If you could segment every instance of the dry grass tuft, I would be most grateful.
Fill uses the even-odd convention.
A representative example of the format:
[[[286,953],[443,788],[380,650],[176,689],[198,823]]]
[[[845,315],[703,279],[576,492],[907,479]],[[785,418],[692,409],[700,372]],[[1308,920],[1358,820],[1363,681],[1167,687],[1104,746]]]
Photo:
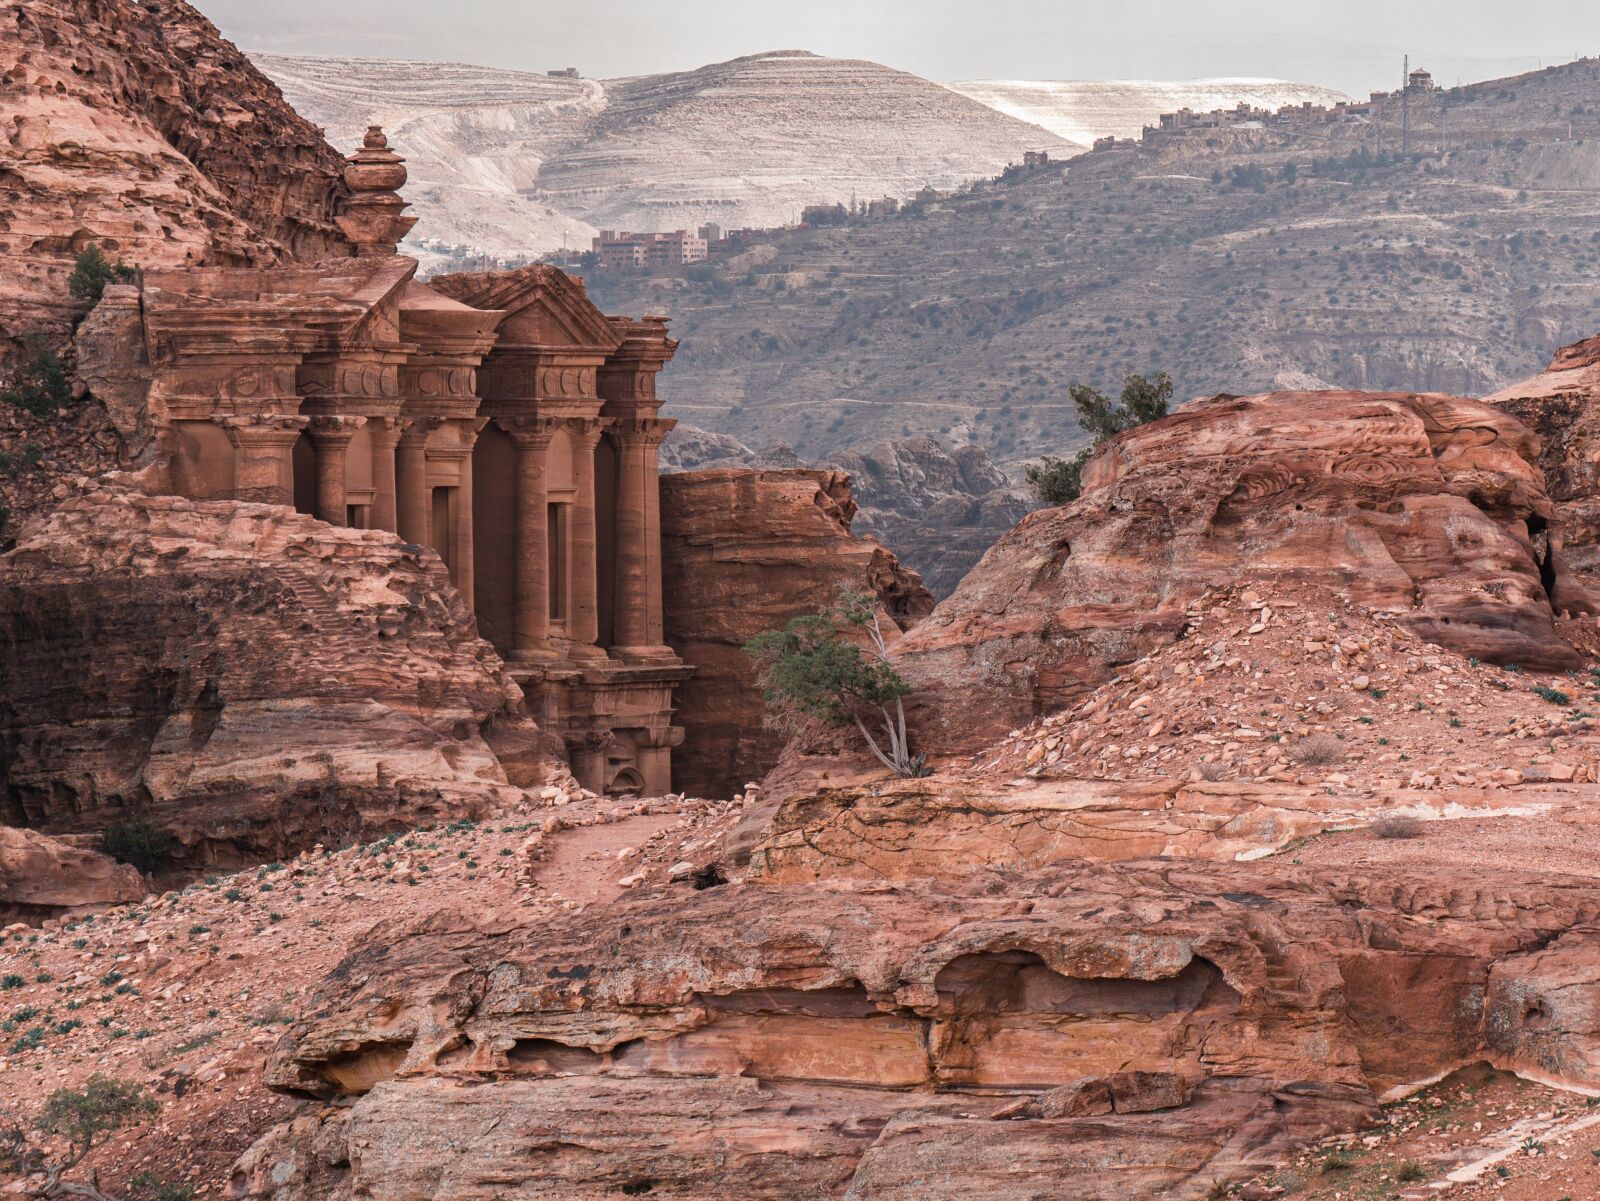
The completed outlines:
[[[1328,734],[1314,734],[1299,740],[1288,749],[1288,756],[1295,762],[1303,766],[1325,766],[1339,763],[1345,758],[1346,748],[1340,740]]]
[[[1375,836],[1384,839],[1407,839],[1420,837],[1422,833],[1422,823],[1414,817],[1398,815],[1377,819],[1371,827]]]

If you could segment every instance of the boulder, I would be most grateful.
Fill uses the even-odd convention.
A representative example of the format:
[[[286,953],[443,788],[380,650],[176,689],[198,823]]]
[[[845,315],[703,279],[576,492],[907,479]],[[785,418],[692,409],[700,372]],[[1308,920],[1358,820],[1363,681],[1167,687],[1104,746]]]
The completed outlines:
[[[741,648],[754,635],[783,627],[790,618],[827,608],[844,589],[875,594],[895,628],[906,628],[932,609],[932,600],[918,577],[875,541],[852,534],[853,501],[848,476],[825,470],[715,469],[662,476],[663,584],[666,639],[696,674],[678,688],[676,722],[687,730],[683,749],[674,758],[674,786],[697,796],[727,796],[771,769],[783,749],[785,734],[762,723],[764,709],[754,665]]]
[[[1538,442],[1530,431],[1501,408],[1432,393],[1286,392],[1195,401],[1170,417],[1125,433],[1104,447],[1084,470],[1084,496],[1068,506],[1033,512],[995,546],[948,600],[896,645],[896,665],[919,691],[918,718],[922,745],[942,754],[976,749],[1042,713],[1059,709],[1184,630],[1190,606],[1210,589],[1244,582],[1328,589],[1399,621],[1434,642],[1485,661],[1554,671],[1578,667],[1580,656],[1555,632],[1555,608],[1592,613],[1592,602],[1568,574],[1548,530],[1553,508],[1537,465]]]
[[[73,916],[140,900],[149,892],[139,871],[90,849],[24,829],[0,826],[0,924],[18,920],[36,923],[52,917]]]
[[[144,813],[174,830],[179,868],[280,857],[302,847],[480,810],[508,790],[507,761],[524,783],[540,769],[540,735],[526,715],[520,692],[476,629],[436,554],[382,532],[333,528],[285,508],[228,501],[200,502],[106,486],[74,498],[25,531],[16,549],[0,559],[0,690],[9,714],[0,766],[0,813],[7,822],[55,831],[99,829],[131,812]]]

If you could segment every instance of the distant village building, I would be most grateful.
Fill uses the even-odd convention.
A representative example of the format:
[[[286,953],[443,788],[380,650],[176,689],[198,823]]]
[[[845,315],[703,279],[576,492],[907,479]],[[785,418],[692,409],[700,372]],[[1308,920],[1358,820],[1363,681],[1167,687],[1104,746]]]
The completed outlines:
[[[592,242],[592,249],[599,257],[600,266],[605,269],[679,266],[703,261],[708,257],[707,240],[703,235],[681,229],[668,232],[621,232],[604,229]]]
[[[1408,89],[1414,91],[1431,91],[1438,89],[1430,72],[1420,68],[1410,72],[1407,81]]]
[[[558,78],[568,78],[575,79],[580,78],[579,70],[575,67],[569,67],[561,69],[547,70],[547,76]]]
[[[1025,151],[1023,164],[1025,168],[1034,168],[1046,166],[1051,161],[1047,151]]]

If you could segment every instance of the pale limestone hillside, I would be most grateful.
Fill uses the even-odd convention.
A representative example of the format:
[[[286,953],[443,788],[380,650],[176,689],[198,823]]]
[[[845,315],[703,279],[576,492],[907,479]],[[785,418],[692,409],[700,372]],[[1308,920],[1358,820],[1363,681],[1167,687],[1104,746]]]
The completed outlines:
[[[1006,114],[1040,126],[1064,138],[1086,144],[1101,136],[1138,137],[1145,125],[1155,124],[1160,114],[1186,107],[1198,112],[1233,107],[1242,102],[1254,107],[1277,109],[1285,105],[1311,104],[1329,106],[1350,98],[1331,88],[1283,80],[1252,78],[1221,78],[1186,81],[1117,80],[1105,81],[1049,81],[979,80],[950,83],[949,88]]]
[[[945,189],[994,174],[1032,148],[1064,157],[1081,147],[929,81],[870,62],[826,58],[798,50],[744,57],[687,72],[599,81],[415,61],[255,57],[300,112],[326,127],[335,145],[353,146],[368,123],[383,123],[412,170],[407,195],[421,219],[414,238],[502,256],[539,253],[565,245],[584,245],[597,227],[672,229],[713,221],[727,228],[792,224],[805,204],[910,195],[927,185]]]

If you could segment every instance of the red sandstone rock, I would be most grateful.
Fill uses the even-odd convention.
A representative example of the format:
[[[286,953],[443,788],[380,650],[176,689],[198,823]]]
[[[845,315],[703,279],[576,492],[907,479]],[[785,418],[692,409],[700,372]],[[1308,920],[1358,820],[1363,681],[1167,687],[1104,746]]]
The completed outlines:
[[[0,924],[15,920],[37,922],[48,918],[92,912],[141,899],[148,891],[137,869],[115,862],[103,854],[28,830],[0,826]]]
[[[678,689],[676,720],[686,729],[685,748],[674,767],[675,788],[695,795],[726,796],[762,776],[776,763],[786,735],[762,724],[763,707],[753,665],[741,647],[756,634],[782,627],[792,617],[826,608],[845,589],[874,593],[897,624],[908,626],[932,609],[932,600],[917,575],[902,568],[890,551],[850,532],[854,506],[848,477],[830,470],[717,469],[662,476],[663,588],[667,640],[696,673]]]
[[[0,179],[0,340],[37,329],[63,335],[81,305],[67,295],[66,282],[78,250],[97,242],[109,256],[142,266],[267,263],[289,256],[347,255],[354,251],[333,223],[335,199],[342,193],[342,161],[313,125],[294,113],[273,84],[192,7],[180,0],[5,0],[0,5],[0,108],[6,115],[4,167]]]
[[[313,842],[483,811],[508,790],[508,772],[527,783],[547,764],[518,691],[474,626],[436,556],[383,533],[332,528],[283,508],[228,502],[203,502],[104,488],[65,503],[0,560],[0,686],[10,712],[8,755],[1,773],[6,821],[57,830],[95,829],[126,809],[149,812],[178,834],[180,866],[269,858]]]
[[[1545,1005],[1577,1039],[1592,1030],[1577,957],[1529,968],[1550,929],[1567,929],[1600,911],[1600,883],[1511,871],[1480,871],[1471,887],[1402,869],[1310,870],[1280,860],[1254,864],[1072,864],[1030,874],[970,874],[959,885],[749,885],[652,891],[566,920],[448,917],[384,932],[340,967],[321,1010],[281,1046],[271,1077],[280,1088],[349,1100],[349,1168],[320,1196],[411,1195],[427,1172],[446,1172],[451,1196],[595,1196],[647,1180],[662,1197],[700,1197],[709,1186],[751,1197],[1025,1197],[1012,1172],[1020,1157],[1067,1170],[1089,1147],[1125,1166],[1093,1183],[1100,1198],[1189,1195],[1270,1163],[1302,1139],[1365,1122],[1373,1095],[1511,1049],[1494,1004],[1477,1020],[1473,1001],[1498,978],[1526,1013]],[[267,1142],[247,1161],[257,1197],[292,1173],[297,1156]],[[459,1132],[509,1127],[472,1157],[450,1154]],[[1033,1097],[1006,1122],[992,1122],[996,1094]],[[1588,1054],[1568,1054],[1563,1080],[1595,1079]],[[912,1193],[912,1163],[941,1165]]]
[[[896,661],[906,678],[924,691],[919,730],[924,746],[937,754],[973,749],[1039,714],[1062,707],[1127,663],[1176,637],[1188,606],[1209,588],[1246,581],[1330,589],[1372,609],[1386,611],[1431,640],[1484,660],[1541,668],[1576,667],[1579,656],[1556,633],[1547,576],[1560,606],[1592,612],[1583,590],[1570,582],[1543,532],[1553,509],[1536,465],[1537,441],[1525,427],[1491,405],[1436,395],[1325,392],[1208,399],[1117,438],[1085,468],[1085,496],[1070,506],[1033,513],[991,551],[948,600],[896,646]]]

